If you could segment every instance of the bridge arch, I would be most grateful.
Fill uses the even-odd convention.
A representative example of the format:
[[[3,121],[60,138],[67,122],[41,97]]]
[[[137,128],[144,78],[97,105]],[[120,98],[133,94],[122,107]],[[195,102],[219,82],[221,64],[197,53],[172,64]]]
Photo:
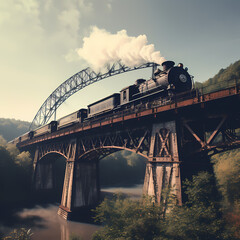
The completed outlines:
[[[86,159],[87,160],[92,161],[90,160],[98,158],[100,160],[105,157],[111,154],[116,152],[125,150],[131,152],[132,152],[145,158],[148,160],[148,156],[140,152],[136,151],[136,149],[128,148],[127,147],[110,145],[111,146],[104,146],[96,148],[90,149],[89,151],[85,152],[81,155],[78,157],[77,161],[81,161]]]
[[[103,147],[96,148],[88,151],[78,157],[75,162],[74,171],[73,190],[72,203],[73,208],[76,208],[86,206],[93,206],[98,203],[101,198],[100,196],[101,192],[100,180],[102,171],[100,169],[100,161],[107,156],[114,153],[124,150],[138,155],[143,157],[147,160],[147,156],[137,152],[132,149],[124,147],[114,146],[105,146]],[[142,169],[138,167],[137,170],[141,177],[137,178],[144,180],[145,175],[146,163],[148,161],[143,161],[144,168],[141,164],[143,172],[138,170]],[[108,161],[108,167],[105,163],[105,173],[107,173],[109,169],[111,169],[112,164]],[[115,184],[119,179],[121,182],[121,173],[118,177],[114,178]],[[117,172],[121,171],[124,176],[124,171],[127,168],[120,168]],[[123,159],[120,159],[118,163],[115,161],[116,164],[119,164],[120,160],[124,161],[124,156],[122,156]],[[135,171],[131,171],[132,173]]]
[[[51,150],[51,151],[45,153],[39,158],[38,162],[39,162],[45,159],[46,157],[54,155],[57,156],[61,156],[65,158],[67,161],[67,157],[63,152],[55,150]]]
[[[61,200],[63,184],[64,179],[64,175],[66,167],[66,161],[67,159],[65,155],[60,152],[56,151],[50,151],[52,152],[48,152],[41,156],[35,166],[35,169],[33,179],[34,188],[38,197],[38,199],[42,199],[43,202],[60,202]]]
[[[56,111],[59,106],[71,96],[75,93],[91,84],[112,76],[126,72],[151,67],[152,67],[153,73],[158,64],[152,62],[143,64],[139,66],[133,67],[128,67],[124,65],[120,62],[117,62],[112,65],[107,67],[107,72],[103,73],[97,73],[90,68],[89,67],[77,73],[68,79],[55,89],[45,101],[40,108],[34,118],[30,126],[29,130],[32,130],[37,127],[46,124],[50,119]]]

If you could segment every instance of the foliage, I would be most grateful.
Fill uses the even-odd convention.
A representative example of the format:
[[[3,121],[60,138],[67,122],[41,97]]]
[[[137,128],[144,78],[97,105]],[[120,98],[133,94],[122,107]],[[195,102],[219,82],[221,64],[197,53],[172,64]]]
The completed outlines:
[[[234,239],[230,231],[227,226],[220,207],[220,198],[216,188],[215,180],[213,176],[205,171],[193,177],[192,181],[188,180],[184,183],[188,200],[183,206],[178,206],[172,207],[165,216],[163,210],[159,205],[154,204],[153,199],[143,199],[140,201],[133,201],[117,196],[113,199],[105,199],[96,210],[96,220],[100,222],[104,225],[103,229],[98,232],[94,235],[93,239],[97,240],[106,239],[129,239],[136,240],[140,239],[179,240],[213,240]]]
[[[30,229],[20,228],[22,229],[15,229],[7,236],[2,239],[4,240],[28,240],[32,239],[31,237],[33,234]]]
[[[203,93],[207,93],[218,90],[223,89],[232,86],[234,86],[237,82],[239,85],[240,81],[240,60],[239,60],[225,69],[220,69],[220,71],[212,78],[210,78],[206,81],[202,83],[197,82],[196,81],[195,86],[203,91]]]
[[[160,234],[161,230],[160,223],[163,218],[163,212],[161,208],[157,205],[149,198],[145,198],[140,201],[134,201],[127,199],[120,195],[116,195],[113,199],[105,199],[96,209],[96,220],[104,224],[104,228],[98,232],[94,235],[93,239],[98,240],[103,239],[107,240],[114,239],[123,239],[127,240],[134,239],[143,239],[148,240],[152,239]]]
[[[168,239],[177,240],[190,240],[194,239],[198,240],[233,239],[224,219],[220,206],[220,197],[217,191],[215,182],[215,178],[210,174],[206,172],[202,172],[197,175],[193,177],[192,181],[186,180],[184,186],[188,199],[186,203],[182,206],[176,206],[167,216],[165,220],[166,226],[166,234],[168,237]]]
[[[29,200],[32,171],[32,167],[30,155],[28,152],[24,152],[20,153],[18,149],[14,145],[10,144],[7,144],[0,146],[0,197],[1,195],[0,202],[2,204],[6,204],[10,205],[12,204],[16,204],[22,201],[26,202]]]
[[[240,190],[239,192],[240,186],[240,150],[233,150],[228,152],[227,152],[217,155],[213,157],[214,164],[214,168],[219,188],[224,198],[224,207],[231,210],[234,209],[238,208],[240,210],[239,205],[240,207]]]
[[[239,192],[240,186],[240,149],[230,151],[226,152],[216,155],[212,159],[214,163],[214,169],[219,189],[221,191],[223,198],[222,205],[227,219],[229,223],[236,227],[236,236],[240,237],[240,190]]]

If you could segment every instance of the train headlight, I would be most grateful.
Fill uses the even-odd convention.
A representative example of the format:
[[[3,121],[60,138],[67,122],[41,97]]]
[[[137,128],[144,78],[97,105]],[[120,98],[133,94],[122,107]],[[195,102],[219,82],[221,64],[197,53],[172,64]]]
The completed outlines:
[[[184,83],[188,82],[187,81],[187,79],[186,75],[182,74],[180,74],[179,77],[180,81]]]

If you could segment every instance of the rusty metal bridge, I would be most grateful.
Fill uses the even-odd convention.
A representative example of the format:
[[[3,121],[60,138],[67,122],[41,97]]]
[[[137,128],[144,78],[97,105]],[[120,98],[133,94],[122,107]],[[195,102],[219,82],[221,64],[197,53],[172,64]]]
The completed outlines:
[[[223,84],[217,89],[212,86],[204,89],[199,89],[162,100],[136,105],[134,109],[125,109],[116,113],[109,114],[103,118],[99,117],[69,127],[55,132],[46,134],[17,144],[21,150],[27,150],[33,153],[34,158],[33,162],[35,174],[35,188],[53,187],[52,165],[47,167],[42,162],[53,154],[60,154],[66,158],[66,169],[61,203],[58,213],[66,219],[79,207],[95,205],[99,200],[100,190],[98,176],[98,170],[99,160],[112,153],[122,150],[128,150],[136,153],[146,158],[146,169],[143,193],[154,196],[158,203],[167,204],[168,195],[164,194],[171,189],[176,196],[178,204],[182,204],[182,197],[181,180],[202,170],[211,169],[209,157],[218,153],[240,147],[240,81],[232,80]],[[41,182],[46,178],[50,179],[45,185]]]

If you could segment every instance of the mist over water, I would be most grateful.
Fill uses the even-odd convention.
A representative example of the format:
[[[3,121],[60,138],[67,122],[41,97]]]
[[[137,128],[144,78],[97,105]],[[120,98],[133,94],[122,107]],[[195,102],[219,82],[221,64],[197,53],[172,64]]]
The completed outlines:
[[[51,239],[68,240],[70,235],[74,233],[75,234],[81,236],[85,240],[91,239],[93,233],[101,227],[96,225],[76,222],[70,221],[66,221],[57,215],[58,208],[58,204],[52,204],[45,207],[41,206],[37,206],[31,209],[25,209],[18,214],[22,218],[27,218],[31,217],[36,216],[40,217],[41,219],[37,225],[32,228],[33,236],[33,240]]]
[[[15,228],[20,227],[31,228],[32,232],[34,233],[32,237],[33,240],[69,240],[72,234],[80,236],[84,240],[90,240],[93,233],[102,227],[98,225],[85,223],[81,222],[71,221],[66,221],[60,217],[57,213],[59,204],[55,203],[56,204],[36,205],[32,208],[26,208],[22,210],[17,213],[18,220],[18,224],[10,227],[5,227],[0,230],[3,232],[8,232]],[[102,188],[101,191],[102,199],[105,196],[110,196],[114,193],[118,193],[120,192],[132,199],[139,199],[142,195],[142,191],[143,185],[139,184],[132,187],[116,187]]]

